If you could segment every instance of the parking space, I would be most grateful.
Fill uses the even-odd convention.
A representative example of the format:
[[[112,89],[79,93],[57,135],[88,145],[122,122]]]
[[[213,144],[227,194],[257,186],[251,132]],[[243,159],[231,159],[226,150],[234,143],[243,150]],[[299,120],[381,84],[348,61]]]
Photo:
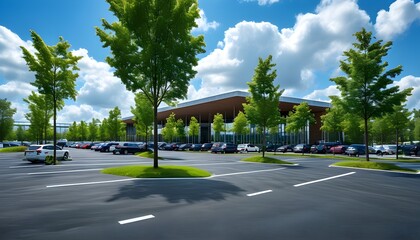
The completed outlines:
[[[129,239],[135,236],[142,239],[249,239],[274,237],[283,234],[289,238],[337,239],[350,232],[350,228],[336,228],[327,233],[321,229],[336,224],[353,224],[367,236],[377,239],[390,239],[408,226],[413,226],[401,239],[407,239],[420,233],[413,225],[420,222],[415,216],[420,213],[416,203],[420,196],[419,176],[393,173],[372,172],[328,167],[334,161],[326,159],[305,159],[281,156],[282,160],[295,161],[299,166],[272,165],[240,162],[241,154],[214,154],[179,152],[160,152],[167,159],[159,161],[161,165],[188,165],[205,169],[213,173],[212,178],[198,179],[135,179],[101,174],[100,169],[113,166],[138,164],[151,165],[152,160],[129,155],[115,155],[75,149],[72,153],[73,160],[57,166],[49,166],[25,163],[19,159],[19,154],[0,155],[0,183],[2,194],[0,205],[3,209],[0,219],[0,239],[86,239],[86,235],[93,239]],[[386,229],[381,232],[381,238],[375,236],[375,226],[371,230],[359,221],[361,217],[381,223]],[[305,223],[310,232],[299,231]],[[377,217],[380,211],[388,213],[386,217]],[[359,232],[349,236],[360,236]],[[397,223],[391,219],[400,219]]]

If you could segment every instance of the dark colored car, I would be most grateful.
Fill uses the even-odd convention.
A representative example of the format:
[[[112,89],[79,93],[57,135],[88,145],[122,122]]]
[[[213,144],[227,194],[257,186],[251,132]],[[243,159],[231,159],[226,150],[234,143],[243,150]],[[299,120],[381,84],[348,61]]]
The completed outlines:
[[[268,152],[273,152],[277,151],[278,148],[282,146],[279,145],[275,145],[272,144],[268,145],[267,145],[265,150]]]
[[[200,151],[201,149],[202,144],[192,144],[189,149],[189,151]]]
[[[178,149],[178,151],[184,151],[189,150],[192,145],[193,144],[187,143],[185,144],[181,144]]]
[[[168,143],[170,144],[166,144],[163,148],[163,150],[173,151],[177,151],[179,147],[182,144],[178,143]]]
[[[298,144],[293,148],[293,152],[298,153],[309,153],[311,148],[311,145],[305,144]]]
[[[330,148],[331,150],[331,147],[337,146],[341,143],[333,142],[324,142],[326,143],[321,143],[317,146],[316,151],[316,153],[331,153]]]
[[[413,155],[416,156],[420,156],[420,143],[416,143],[418,144],[408,145],[404,145],[402,146],[402,150],[404,154],[404,155],[409,156]]]
[[[120,154],[125,154],[125,155],[130,153],[133,154],[140,152],[143,152],[147,150],[147,145],[143,143],[125,143],[122,145],[117,145],[113,151],[113,154],[119,153]]]
[[[282,153],[289,152],[293,152],[294,145],[282,145],[284,146],[280,146],[278,149],[277,147],[277,152],[284,152]]]
[[[350,156],[355,156],[364,155],[365,153],[365,145],[361,144],[352,144],[346,149],[345,154],[349,155]]]
[[[200,151],[209,151],[211,148],[213,144],[214,143],[205,143],[201,145],[201,147]]]
[[[214,143],[211,148],[211,153],[237,153],[237,145],[232,143],[227,143],[217,142],[219,143]]]
[[[109,142],[111,143],[107,143],[103,144],[99,150],[101,152],[108,152],[110,151],[110,147],[112,146],[116,146],[120,143],[113,142]]]

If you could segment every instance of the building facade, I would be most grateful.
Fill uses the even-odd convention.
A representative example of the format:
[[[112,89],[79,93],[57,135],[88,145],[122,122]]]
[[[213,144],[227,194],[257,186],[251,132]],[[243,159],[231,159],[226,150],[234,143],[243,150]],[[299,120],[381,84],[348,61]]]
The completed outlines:
[[[158,122],[159,134],[161,128],[164,127],[166,119],[171,113],[175,114],[176,119],[182,119],[186,127],[187,138],[182,140],[178,139],[173,140],[192,143],[201,143],[217,141],[240,143],[244,142],[257,144],[261,143],[261,134],[259,134],[255,126],[249,125],[249,133],[244,135],[238,136],[230,131],[234,119],[240,111],[244,112],[243,106],[249,93],[241,91],[235,91],[178,104],[176,107],[164,107],[158,109]],[[276,144],[291,144],[304,143],[313,144],[323,139],[321,128],[321,121],[320,117],[326,113],[326,109],[330,107],[330,103],[289,97],[281,97],[279,103],[280,112],[283,117],[287,116],[289,112],[293,110],[293,106],[298,105],[303,102],[307,102],[316,119],[316,123],[307,126],[303,132],[294,134],[285,132],[285,124],[281,124],[276,132],[267,133],[267,141]],[[214,132],[212,128],[213,117],[218,113],[223,114],[226,132],[221,133],[220,139],[215,139]],[[133,116],[122,119],[126,124],[127,141],[145,141],[136,135],[136,130],[134,125]],[[190,120],[193,116],[197,119],[200,125],[199,136],[194,138],[188,135],[188,127]],[[160,142],[163,136],[159,136]]]

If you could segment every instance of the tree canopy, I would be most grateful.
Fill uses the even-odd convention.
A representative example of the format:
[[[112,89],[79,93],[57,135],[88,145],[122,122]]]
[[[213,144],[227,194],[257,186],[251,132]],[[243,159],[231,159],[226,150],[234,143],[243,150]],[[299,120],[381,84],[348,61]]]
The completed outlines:
[[[354,34],[357,41],[353,44],[353,48],[343,53],[345,59],[340,62],[340,69],[348,76],[341,76],[330,79],[337,84],[337,86],[341,93],[341,99],[340,104],[344,107],[345,111],[353,114],[363,119],[364,124],[366,152],[368,152],[368,120],[377,117],[381,117],[385,114],[393,111],[393,106],[402,104],[411,93],[411,88],[401,91],[398,86],[390,86],[393,82],[392,78],[400,74],[402,70],[402,66],[398,66],[387,71],[388,62],[383,62],[383,58],[388,54],[392,44],[391,42],[382,43],[382,40],[372,42],[372,33],[367,31],[363,28],[361,31]],[[369,161],[369,155],[366,153],[366,160]]]
[[[114,75],[120,78],[128,90],[135,92],[139,90],[143,92],[153,107],[154,113],[154,168],[158,168],[157,138],[158,134],[157,123],[157,109],[162,102],[172,104],[179,99],[186,98],[189,82],[197,72],[192,68],[199,63],[196,55],[205,52],[204,37],[191,35],[192,29],[197,26],[195,20],[200,17],[197,0],[106,0],[110,5],[110,9],[117,18],[118,22],[110,23],[103,19],[102,23],[104,30],[96,27],[96,32],[105,47],[109,47],[112,53],[112,57],[107,57],[107,61],[115,70]]]
[[[2,142],[13,130],[13,126],[14,122],[13,117],[16,112],[16,109],[11,107],[11,102],[7,101],[7,99],[0,99],[0,142]]]

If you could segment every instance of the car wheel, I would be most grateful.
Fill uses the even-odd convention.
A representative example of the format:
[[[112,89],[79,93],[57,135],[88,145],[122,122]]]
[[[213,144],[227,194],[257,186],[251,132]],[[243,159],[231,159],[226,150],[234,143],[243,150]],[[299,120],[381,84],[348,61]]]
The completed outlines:
[[[63,158],[64,161],[68,160],[69,155],[67,154],[69,153],[65,152]]]
[[[124,150],[124,155],[127,155],[128,154],[128,150]]]

